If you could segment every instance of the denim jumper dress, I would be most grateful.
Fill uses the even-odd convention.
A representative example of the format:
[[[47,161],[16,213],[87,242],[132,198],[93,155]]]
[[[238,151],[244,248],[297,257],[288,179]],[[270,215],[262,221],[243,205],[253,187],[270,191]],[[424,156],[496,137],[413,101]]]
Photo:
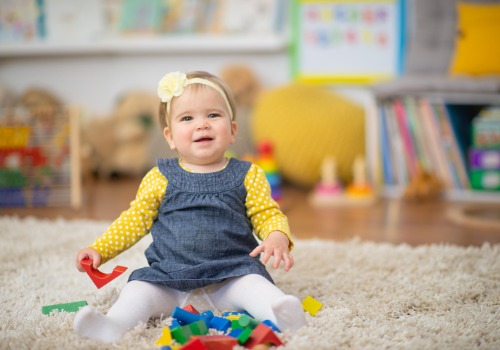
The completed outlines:
[[[212,173],[192,173],[185,170],[179,165],[178,159],[159,159],[157,163],[160,171],[168,181],[165,197],[159,208],[158,216],[151,229],[153,241],[145,253],[149,266],[134,271],[128,281],[137,280],[146,281],[167,286],[180,291],[188,291],[223,281],[228,278],[258,273],[274,283],[258,256],[253,258],[248,255],[259,244],[253,234],[253,228],[250,220],[246,215],[245,203],[247,194],[244,184],[244,180],[251,163],[231,158],[224,170]]]

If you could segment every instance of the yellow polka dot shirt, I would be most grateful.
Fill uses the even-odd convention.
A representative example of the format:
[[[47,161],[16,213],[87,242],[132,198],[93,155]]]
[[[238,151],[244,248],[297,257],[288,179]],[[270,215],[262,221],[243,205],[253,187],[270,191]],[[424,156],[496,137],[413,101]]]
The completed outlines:
[[[140,185],[135,199],[131,202],[130,207],[119,216],[110,226],[102,236],[97,239],[90,247],[100,253],[103,263],[113,258],[133,245],[150,232],[152,226],[158,215],[159,207],[163,200],[168,200],[165,196],[168,180],[156,166],[146,174]],[[250,219],[255,233],[260,240],[264,240],[272,231],[280,231],[287,235],[290,243],[288,248],[292,249],[293,245],[287,218],[281,211],[278,204],[270,197],[270,187],[263,170],[256,165],[252,164],[244,179],[244,185],[247,191],[245,207],[247,215]]]

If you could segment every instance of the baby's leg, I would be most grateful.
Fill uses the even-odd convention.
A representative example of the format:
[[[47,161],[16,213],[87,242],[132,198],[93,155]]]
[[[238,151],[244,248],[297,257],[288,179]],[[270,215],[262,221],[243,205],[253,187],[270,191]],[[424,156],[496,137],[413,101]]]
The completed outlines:
[[[179,302],[179,292],[170,288],[151,283],[140,281],[130,281],[123,289],[118,299],[105,316],[101,314],[96,310],[89,306],[82,308],[75,317],[73,325],[76,332],[80,335],[84,337],[100,340],[106,342],[112,342],[121,338],[127,330],[133,328],[141,322],[145,323],[153,316],[158,316],[163,313],[169,315],[172,313],[173,309]]]
[[[303,309],[299,299],[291,295],[286,295],[277,287],[262,276],[253,274],[235,278],[233,278],[221,283],[210,295],[211,300],[219,310],[233,310],[237,311],[244,310],[248,311],[251,315],[260,321],[269,320],[273,321],[281,330],[289,330],[294,331],[305,325],[305,317]]]

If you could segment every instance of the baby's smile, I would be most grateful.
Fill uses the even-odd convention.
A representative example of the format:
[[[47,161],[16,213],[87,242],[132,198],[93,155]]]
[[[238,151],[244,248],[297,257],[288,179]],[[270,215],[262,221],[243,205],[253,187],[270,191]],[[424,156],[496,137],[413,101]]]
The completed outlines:
[[[213,138],[209,137],[202,137],[200,138],[195,140],[195,142],[199,143],[200,142],[208,142],[213,140]]]

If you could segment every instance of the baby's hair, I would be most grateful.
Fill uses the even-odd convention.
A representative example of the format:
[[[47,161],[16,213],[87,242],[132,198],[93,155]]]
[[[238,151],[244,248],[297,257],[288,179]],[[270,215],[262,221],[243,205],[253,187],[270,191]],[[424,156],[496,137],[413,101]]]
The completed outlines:
[[[187,79],[199,78],[207,80],[212,82],[220,87],[226,96],[230,106],[233,118],[235,121],[236,113],[236,104],[234,96],[232,92],[224,81],[218,77],[207,72],[203,71],[194,71],[192,72],[186,73]],[[159,122],[162,130],[168,126],[167,119],[169,116],[167,113],[167,102],[160,102],[159,109]],[[203,85],[198,83],[194,83],[190,85]],[[176,98],[174,97],[170,104]]]

